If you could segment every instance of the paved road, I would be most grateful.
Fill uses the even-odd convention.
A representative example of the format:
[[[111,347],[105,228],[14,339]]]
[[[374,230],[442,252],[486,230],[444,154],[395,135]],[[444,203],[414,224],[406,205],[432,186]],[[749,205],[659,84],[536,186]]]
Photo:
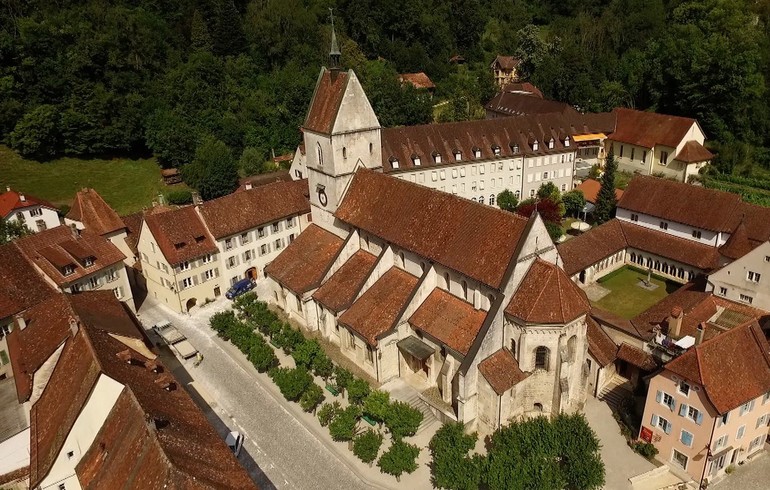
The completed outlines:
[[[766,490],[770,485],[770,456],[765,452],[756,457],[750,462],[736,467],[735,471],[730,475],[712,485],[709,485],[709,489],[726,490],[738,489],[743,490]]]
[[[274,394],[260,384],[260,380],[251,366],[239,356],[236,348],[216,337],[208,326],[208,317],[217,311],[225,308],[228,303],[220,302],[209,305],[193,316],[175,314],[161,306],[156,305],[148,298],[138,314],[146,328],[163,319],[170,319],[203,355],[204,359],[200,366],[193,368],[188,360],[185,364],[191,377],[207,391],[218,405],[215,409],[225,424],[246,434],[244,448],[248,454],[242,454],[240,459],[261,487],[285,489],[358,489],[369,488],[334,453],[321,442],[276,399]]]

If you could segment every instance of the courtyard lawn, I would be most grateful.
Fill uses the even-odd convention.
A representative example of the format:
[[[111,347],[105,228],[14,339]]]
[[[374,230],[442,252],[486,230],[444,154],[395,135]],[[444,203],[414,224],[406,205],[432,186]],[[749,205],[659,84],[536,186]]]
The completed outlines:
[[[647,272],[625,266],[598,280],[598,284],[611,292],[598,301],[592,302],[595,306],[613,313],[625,319],[630,319],[652,306],[681,286],[673,281],[668,281],[653,275],[651,281],[657,288],[651,291],[638,286],[639,281],[647,279]]]
[[[142,159],[117,158],[109,159],[82,159],[66,157],[42,163],[22,158],[8,147],[0,145],[0,192],[4,192],[7,185],[15,189],[49,201],[56,206],[71,205],[76,191],[84,187],[91,187],[97,190],[107,202],[121,215],[133,213],[151,205],[152,201],[157,199],[158,194],[166,192],[171,188],[163,184],[158,164],[154,158]]]

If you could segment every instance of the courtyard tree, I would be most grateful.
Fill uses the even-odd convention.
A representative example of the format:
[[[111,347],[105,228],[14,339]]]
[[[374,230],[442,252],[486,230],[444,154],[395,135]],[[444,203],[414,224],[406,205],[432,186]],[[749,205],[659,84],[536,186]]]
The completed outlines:
[[[500,209],[511,212],[515,212],[516,208],[518,205],[518,200],[513,192],[508,189],[505,189],[497,195],[497,203]]]
[[[417,468],[416,460],[419,454],[420,450],[416,445],[409,444],[401,440],[396,440],[386,452],[379,458],[378,465],[382,472],[395,476],[398,482],[403,473],[413,473]]]
[[[335,401],[332,403],[324,403],[318,412],[319,423],[322,427],[326,427],[338,414],[342,410],[339,401]]]
[[[347,441],[352,440],[355,435],[358,422],[361,412],[360,407],[352,405],[338,412],[334,417],[329,424],[329,431],[334,441]]]
[[[313,412],[320,403],[322,403],[325,398],[322,388],[315,383],[311,383],[304,392],[300,398],[299,403],[303,410],[307,412]]]
[[[617,204],[615,189],[615,174],[617,170],[617,162],[614,155],[613,145],[611,145],[607,155],[603,174],[601,180],[601,186],[597,197],[596,206],[593,217],[597,224],[601,224],[613,218]]]
[[[418,410],[412,407],[407,403],[399,401],[393,401],[390,406],[385,417],[385,424],[390,431],[394,439],[401,439],[401,438],[414,435],[417,431],[423,419],[423,414]]]
[[[371,464],[376,459],[383,441],[383,436],[378,432],[369,428],[368,430],[356,436],[353,440],[353,452],[362,462]]]
[[[348,398],[351,404],[357,405],[361,405],[369,394],[371,390],[369,384],[364,380],[359,378],[355,378],[347,385]]]
[[[298,343],[291,353],[292,356],[297,366],[301,366],[310,369],[316,356],[322,351],[321,347],[318,341],[314,339],[306,339],[303,341]]]
[[[582,191],[580,190],[573,190],[563,194],[562,197],[566,213],[572,216],[579,217],[579,213],[581,213],[586,204],[586,200]]]
[[[388,392],[380,390],[374,390],[364,399],[363,409],[363,413],[379,423],[383,423],[387,416],[388,411],[390,407],[390,395]]]
[[[7,243],[23,236],[29,235],[33,232],[28,228],[24,222],[14,219],[7,220],[1,217],[0,218],[0,245]]]
[[[263,338],[255,335],[254,338],[259,340],[249,348],[248,355],[248,359],[260,373],[265,372],[278,365],[278,360],[271,346],[267,345]]]
[[[471,457],[467,454],[476,447],[477,433],[466,434],[464,424],[452,422],[444,425],[435,433],[429,444],[432,461],[430,466],[432,482],[435,487],[451,490],[475,490],[479,488],[485,459],[479,455]]]
[[[334,371],[336,387],[343,393],[348,386],[352,381],[354,377],[352,373],[348,370],[344,368],[337,366]]]
[[[209,200],[226,195],[234,191],[238,183],[238,172],[237,165],[228,146],[217,138],[207,137],[196,150],[194,161],[182,167],[182,174],[187,183],[198,190],[202,199]]]
[[[326,380],[333,374],[334,366],[333,362],[327,354],[323,350],[319,350],[314,356],[312,362],[312,368],[315,375],[320,377]]]
[[[312,378],[305,368],[298,367],[293,369],[285,368],[274,368],[269,371],[269,374],[285,398],[289,401],[297,401],[312,382]]]

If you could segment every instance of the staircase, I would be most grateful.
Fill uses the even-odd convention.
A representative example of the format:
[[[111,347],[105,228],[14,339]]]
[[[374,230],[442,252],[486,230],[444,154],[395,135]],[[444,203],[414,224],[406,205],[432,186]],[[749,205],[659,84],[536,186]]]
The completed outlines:
[[[614,411],[616,411],[621,401],[626,397],[632,394],[629,381],[620,376],[616,375],[605,385],[598,395],[598,399],[605,401],[610,408]]]
[[[421,399],[417,391],[413,391],[404,399],[399,400],[408,403],[411,407],[416,409],[423,414],[423,419],[415,435],[418,435],[434,423],[438,423],[438,420],[433,413],[425,401]]]

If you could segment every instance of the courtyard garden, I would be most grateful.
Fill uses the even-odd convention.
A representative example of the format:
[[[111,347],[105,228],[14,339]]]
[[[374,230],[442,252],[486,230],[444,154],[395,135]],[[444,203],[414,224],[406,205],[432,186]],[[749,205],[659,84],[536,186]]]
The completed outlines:
[[[608,274],[598,280],[596,285],[605,290],[606,294],[600,299],[592,301],[594,305],[617,315],[625,319],[631,319],[660,301],[669,294],[678,289],[682,285],[653,274],[650,279],[650,287],[641,287],[648,277],[647,271],[630,266],[625,266]]]

